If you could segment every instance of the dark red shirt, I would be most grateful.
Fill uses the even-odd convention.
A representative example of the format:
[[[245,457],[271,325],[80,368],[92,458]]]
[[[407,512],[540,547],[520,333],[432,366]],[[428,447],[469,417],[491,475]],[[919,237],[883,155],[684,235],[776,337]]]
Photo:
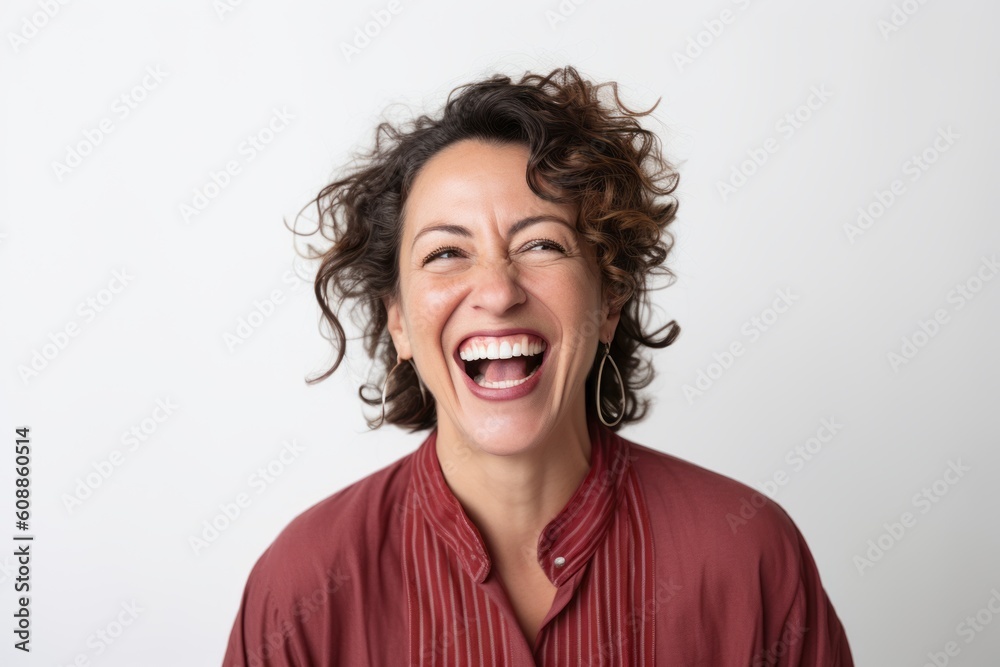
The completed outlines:
[[[590,421],[591,468],[575,494],[540,535],[536,558],[558,593],[532,646],[525,638],[480,534],[446,483],[435,450],[435,430],[416,451],[322,501],[293,520],[259,559],[250,575],[228,644],[224,667],[412,665],[665,665],[854,667],[845,632],[823,588],[810,551],[792,520],[778,505],[747,486],[677,458],[628,441],[596,421]]]

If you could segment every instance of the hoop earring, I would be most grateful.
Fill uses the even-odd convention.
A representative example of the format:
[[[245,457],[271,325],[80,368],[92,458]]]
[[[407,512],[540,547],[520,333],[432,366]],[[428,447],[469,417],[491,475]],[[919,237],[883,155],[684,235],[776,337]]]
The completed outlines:
[[[610,342],[605,342],[605,347],[604,356],[601,361],[595,391],[595,398],[597,413],[600,420],[605,426],[612,427],[618,424],[623,417],[625,409],[626,399],[624,385],[617,365],[610,354]],[[603,415],[601,403],[601,383],[604,366],[608,360],[610,360],[621,390],[620,406],[617,417],[611,422],[607,421]]]
[[[375,428],[381,427],[385,420],[385,407],[387,395],[387,390],[389,379],[394,371],[402,365],[404,361],[409,362],[414,372],[418,379],[418,383],[422,399],[422,406],[426,408],[426,391],[415,365],[411,359],[403,360],[397,357],[397,363],[388,373],[383,383],[381,399],[381,409],[379,421],[375,424]]]

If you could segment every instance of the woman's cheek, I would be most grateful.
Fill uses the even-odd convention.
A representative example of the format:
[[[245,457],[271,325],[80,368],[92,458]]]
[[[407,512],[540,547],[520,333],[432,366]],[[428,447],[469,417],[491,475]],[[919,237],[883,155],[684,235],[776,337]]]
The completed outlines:
[[[558,303],[568,306],[572,309],[589,308],[600,300],[599,285],[593,275],[578,263],[566,261],[545,266],[532,267],[531,271],[522,272],[526,285],[530,285],[532,294],[544,295]]]
[[[464,284],[460,281],[452,279],[445,279],[436,276],[414,282],[410,291],[411,317],[416,319],[415,323],[422,329],[440,329],[454,310],[464,290]]]

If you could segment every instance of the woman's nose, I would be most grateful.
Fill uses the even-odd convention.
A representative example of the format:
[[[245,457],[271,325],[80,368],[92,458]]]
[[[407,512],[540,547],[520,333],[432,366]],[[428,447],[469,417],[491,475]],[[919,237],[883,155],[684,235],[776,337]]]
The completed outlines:
[[[505,258],[495,260],[480,266],[478,271],[473,273],[473,305],[497,315],[502,315],[513,307],[522,303],[526,300],[526,293],[519,284],[518,267],[512,262]]]

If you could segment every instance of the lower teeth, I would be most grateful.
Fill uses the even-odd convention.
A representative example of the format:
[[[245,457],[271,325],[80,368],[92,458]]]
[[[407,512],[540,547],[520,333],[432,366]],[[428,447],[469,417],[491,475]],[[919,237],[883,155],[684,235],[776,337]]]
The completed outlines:
[[[497,382],[492,382],[485,380],[485,375],[481,374],[477,375],[474,381],[480,386],[486,388],[499,389],[517,386],[525,382],[534,375],[538,368],[535,368],[524,378],[517,380],[505,380]]]

